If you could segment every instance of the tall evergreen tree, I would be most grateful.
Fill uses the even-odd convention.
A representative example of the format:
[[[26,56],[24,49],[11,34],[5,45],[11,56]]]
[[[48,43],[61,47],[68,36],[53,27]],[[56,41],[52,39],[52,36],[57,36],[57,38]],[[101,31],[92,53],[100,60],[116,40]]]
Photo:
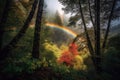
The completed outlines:
[[[36,21],[35,26],[34,39],[33,44],[32,57],[35,58],[39,58],[40,50],[40,38],[41,26],[41,22],[43,9],[44,0],[39,0],[39,3],[38,8]]]
[[[56,12],[54,22],[55,23],[62,26],[63,24],[60,14],[57,10]]]

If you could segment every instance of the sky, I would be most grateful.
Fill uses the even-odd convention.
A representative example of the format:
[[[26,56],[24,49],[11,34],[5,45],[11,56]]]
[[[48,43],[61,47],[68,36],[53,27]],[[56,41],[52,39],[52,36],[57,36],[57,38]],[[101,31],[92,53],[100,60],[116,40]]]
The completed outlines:
[[[70,14],[64,14],[64,10],[63,12],[62,7],[65,7],[57,0],[45,0],[45,2],[47,5],[47,10],[53,13],[56,13],[57,10],[62,16],[63,14],[69,18],[70,16]],[[117,20],[112,22],[115,26],[116,25],[118,24],[120,20]]]
[[[61,8],[64,6],[62,5],[57,1],[59,0],[45,0],[45,2],[47,5],[47,10],[51,11],[52,12],[56,12],[58,9],[58,11],[61,15],[65,12],[64,11],[63,12]]]

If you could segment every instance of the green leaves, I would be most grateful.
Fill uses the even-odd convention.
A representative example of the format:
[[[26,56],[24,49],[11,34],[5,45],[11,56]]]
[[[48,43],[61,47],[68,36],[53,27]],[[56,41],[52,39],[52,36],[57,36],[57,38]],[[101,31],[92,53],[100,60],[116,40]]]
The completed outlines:
[[[31,73],[32,72],[36,69],[41,66],[41,64],[40,60],[36,59],[32,59],[30,53],[29,54],[23,57],[19,57],[19,59],[17,56],[13,58],[8,58],[6,61],[6,65],[3,67],[5,67],[3,71],[3,72],[7,72],[12,74],[16,74],[20,73],[25,72]]]

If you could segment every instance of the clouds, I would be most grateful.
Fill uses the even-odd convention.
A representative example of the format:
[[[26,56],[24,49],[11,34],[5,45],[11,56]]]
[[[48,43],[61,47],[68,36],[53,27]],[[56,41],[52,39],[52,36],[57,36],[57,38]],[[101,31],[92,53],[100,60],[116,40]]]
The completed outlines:
[[[62,5],[57,1],[59,0],[45,0],[45,2],[47,5],[47,10],[53,12],[54,14],[57,10],[61,13],[59,14],[63,14],[64,12],[64,10],[63,12],[61,8],[64,6]]]

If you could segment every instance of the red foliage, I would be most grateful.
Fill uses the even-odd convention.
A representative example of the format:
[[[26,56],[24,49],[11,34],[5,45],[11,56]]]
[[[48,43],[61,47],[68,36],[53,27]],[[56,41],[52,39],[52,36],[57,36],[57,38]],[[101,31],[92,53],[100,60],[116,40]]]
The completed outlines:
[[[75,43],[71,43],[69,47],[69,51],[75,56],[76,55],[78,55],[78,49],[77,51],[78,48],[76,44]]]
[[[71,67],[72,63],[72,62],[74,58],[74,56],[78,55],[77,46],[75,43],[71,43],[69,47],[68,51],[64,51],[58,61],[60,63],[65,63],[66,65],[70,65]]]
[[[73,59],[73,57],[69,51],[64,51],[66,52],[63,52],[61,57],[59,58],[58,62],[61,63],[66,63],[66,65],[72,65],[72,63],[71,63]]]

